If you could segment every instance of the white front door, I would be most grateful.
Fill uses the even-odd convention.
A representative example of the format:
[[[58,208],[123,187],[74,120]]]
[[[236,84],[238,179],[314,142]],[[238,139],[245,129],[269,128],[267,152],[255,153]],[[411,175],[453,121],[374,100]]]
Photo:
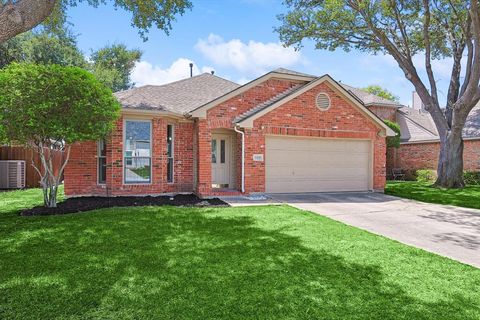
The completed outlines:
[[[229,188],[231,185],[231,136],[222,134],[212,134],[211,146],[212,150],[211,160],[212,162],[212,188]]]

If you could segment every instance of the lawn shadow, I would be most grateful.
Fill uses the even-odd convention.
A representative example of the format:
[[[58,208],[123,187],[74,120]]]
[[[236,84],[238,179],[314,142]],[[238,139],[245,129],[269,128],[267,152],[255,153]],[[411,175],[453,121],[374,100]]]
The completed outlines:
[[[253,217],[225,213],[220,215],[217,209],[148,208],[133,212],[129,208],[111,209],[71,216],[32,218],[11,230],[5,230],[0,239],[0,319],[14,318],[31,319],[60,317],[64,318],[219,319],[257,318],[262,319],[353,319],[478,319],[478,303],[459,295],[444,300],[431,302],[413,297],[397,285],[386,280],[379,266],[353,263],[322,250],[314,250],[303,245],[300,238],[289,235],[279,229],[263,228]]]

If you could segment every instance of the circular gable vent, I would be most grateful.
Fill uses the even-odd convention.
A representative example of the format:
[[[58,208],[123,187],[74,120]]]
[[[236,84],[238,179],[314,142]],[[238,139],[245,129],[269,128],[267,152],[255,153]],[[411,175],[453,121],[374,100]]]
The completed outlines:
[[[319,93],[316,98],[316,105],[319,109],[323,110],[327,110],[330,106],[330,99],[328,95],[324,93]]]

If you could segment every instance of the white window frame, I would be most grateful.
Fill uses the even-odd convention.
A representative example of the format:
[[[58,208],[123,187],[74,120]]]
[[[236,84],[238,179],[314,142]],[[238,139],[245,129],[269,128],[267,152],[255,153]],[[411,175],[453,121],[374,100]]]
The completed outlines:
[[[168,153],[168,126],[171,126],[172,130],[172,144],[171,148],[172,152],[171,153],[171,157],[170,157],[168,157],[168,154],[167,155],[167,161],[169,161],[169,158],[171,158],[172,160],[172,180],[170,181],[168,181],[168,162],[167,163],[167,182],[168,184],[172,184],[175,183],[175,125],[172,123],[167,123],[167,131],[166,129],[167,136],[167,154]]]
[[[151,119],[126,118],[124,118],[123,121],[122,147],[122,181],[123,185],[148,185],[152,184],[153,178],[153,138],[152,140],[153,123]],[[125,161],[126,155],[125,157],[126,135],[126,122],[146,122],[150,123],[150,136],[149,134],[150,142],[150,177],[149,181],[142,182],[138,181],[132,182],[127,182],[125,174]],[[142,158],[147,158],[146,156]]]
[[[104,139],[98,139],[96,145],[97,143],[97,149],[96,147],[97,153],[97,184],[100,185],[106,185],[107,181],[106,180],[107,178],[105,173],[105,180],[104,182],[100,182],[100,160],[101,158],[105,158],[105,165],[106,163],[106,158],[107,160],[106,151],[106,140]],[[102,142],[102,140],[105,145],[105,156],[101,156],[100,147]]]

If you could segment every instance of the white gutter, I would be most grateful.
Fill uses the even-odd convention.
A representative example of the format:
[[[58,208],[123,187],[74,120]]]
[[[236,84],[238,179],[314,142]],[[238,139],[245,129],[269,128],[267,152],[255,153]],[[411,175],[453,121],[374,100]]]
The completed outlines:
[[[241,171],[241,189],[242,193],[245,193],[245,143],[244,132],[239,130],[237,125],[234,126],[234,131],[242,135],[242,148],[241,153],[242,151],[241,166],[242,166]]]

